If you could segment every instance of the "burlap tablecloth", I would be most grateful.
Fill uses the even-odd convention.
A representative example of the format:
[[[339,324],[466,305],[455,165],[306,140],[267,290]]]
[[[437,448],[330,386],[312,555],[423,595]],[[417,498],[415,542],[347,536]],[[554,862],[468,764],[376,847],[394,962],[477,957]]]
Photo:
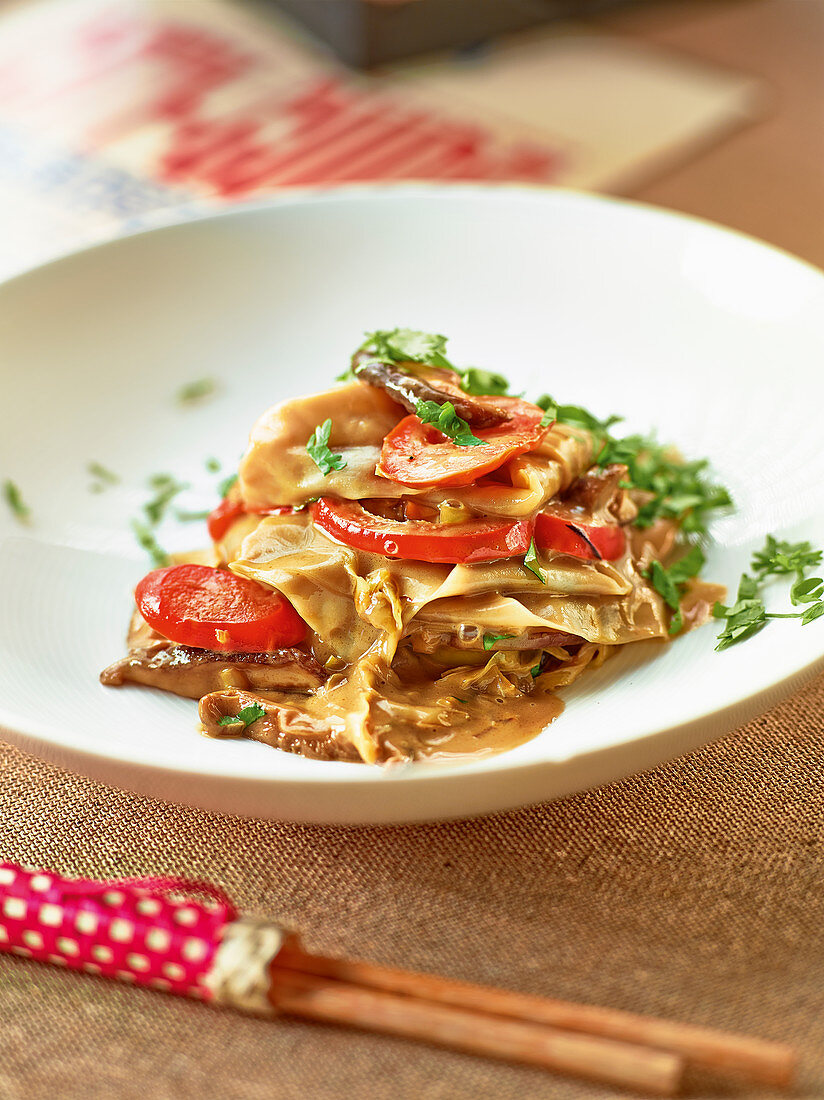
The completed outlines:
[[[824,1098],[824,789],[824,679],[719,743],[646,774],[552,804],[471,821],[410,827],[329,828],[230,818],[138,797],[71,775],[3,746],[0,803],[0,853],[6,858],[89,876],[165,874],[206,878],[223,886],[241,907],[302,928],[309,946],[523,990],[662,1015],[794,1042],[804,1054],[799,1096]],[[403,1041],[289,1020],[267,1022],[7,956],[0,956],[0,1095],[4,1098],[168,1097],[450,1100],[616,1097],[618,1092]],[[771,1095],[694,1076],[687,1094],[696,1097]]]

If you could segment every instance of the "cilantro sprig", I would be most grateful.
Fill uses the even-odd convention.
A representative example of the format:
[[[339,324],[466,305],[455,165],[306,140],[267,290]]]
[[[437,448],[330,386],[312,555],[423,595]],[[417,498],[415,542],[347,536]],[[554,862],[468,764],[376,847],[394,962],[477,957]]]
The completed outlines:
[[[22,523],[29,523],[31,518],[31,513],[29,508],[23,497],[22,493],[18,485],[10,479],[6,479],[3,483],[2,489],[4,498],[10,510],[17,520]]]
[[[690,580],[699,574],[705,562],[705,557],[700,547],[696,545],[670,567],[666,569],[659,560],[654,560],[644,575],[648,578],[655,589],[662,597],[672,613],[669,629],[670,636],[676,634],[683,628],[683,615],[680,605],[680,600]]]
[[[615,437],[610,430],[623,419],[614,415],[602,419],[580,406],[559,404],[545,394],[536,403],[560,422],[585,429],[591,433],[595,442],[595,463],[602,468],[614,463],[628,466],[628,477],[625,487],[646,492],[650,497],[641,505],[635,524],[639,527],[650,527],[659,517],[676,520],[685,535],[705,535],[710,514],[731,504],[730,494],[723,486],[713,483],[707,475],[709,463],[706,459],[684,462],[672,447],[660,444],[653,436],[634,434],[623,437]]]
[[[524,567],[533,573],[542,584],[546,585],[546,579],[541,568],[534,539],[534,537],[530,539],[530,544],[524,559]]]
[[[345,468],[347,464],[342,455],[333,453],[328,446],[333,421],[329,418],[314,430],[307,443],[306,448],[308,454],[324,475],[328,476],[331,472]]]
[[[193,405],[213,396],[217,389],[217,383],[213,378],[205,377],[193,381],[181,387],[177,392],[176,399],[180,405]]]
[[[735,603],[729,606],[716,602],[713,612],[714,617],[725,622],[715,647],[718,652],[753,636],[764,628],[770,619],[800,619],[803,626],[824,615],[824,579],[816,576],[806,576],[807,572],[821,564],[824,552],[814,549],[808,541],[793,543],[768,535],[763,548],[755,552],[751,561],[752,575],[745,573],[741,577]],[[771,578],[789,577],[796,577],[790,589],[791,604],[795,607],[807,606],[796,612],[767,612],[763,597],[763,589]]]
[[[395,362],[415,362],[448,369],[455,369],[445,354],[447,338],[439,334],[432,334],[404,328],[397,328],[390,330],[379,330],[366,334],[360,349],[378,358]]]
[[[483,648],[487,651],[493,649],[497,642],[515,637],[513,634],[501,634],[485,633],[483,636]]]
[[[441,403],[434,401],[418,401],[414,414],[424,423],[433,426],[459,446],[470,446],[485,445],[485,441],[476,437],[473,433],[468,422],[457,415],[453,403],[448,401]]]
[[[242,725],[244,731],[255,721],[264,716],[266,712],[264,707],[257,703],[253,703],[241,709],[235,716],[225,715],[218,720],[218,725],[224,727],[229,727]]]
[[[461,389],[468,394],[477,396],[486,395],[498,396],[507,394],[509,389],[509,382],[503,375],[478,368],[470,367],[461,372],[459,385]]]

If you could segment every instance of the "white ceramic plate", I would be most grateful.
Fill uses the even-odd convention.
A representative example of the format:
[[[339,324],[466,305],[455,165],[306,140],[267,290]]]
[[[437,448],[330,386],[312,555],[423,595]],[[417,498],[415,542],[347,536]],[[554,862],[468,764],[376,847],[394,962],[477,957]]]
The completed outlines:
[[[472,762],[383,769],[307,760],[251,742],[208,740],[198,733],[195,703],[144,689],[103,689],[98,671],[122,653],[132,585],[148,567],[127,526],[146,498],[146,476],[167,470],[194,484],[181,504],[211,507],[217,478],[203,467],[212,454],[233,468],[255,417],[277,400],[327,385],[366,329],[398,325],[448,333],[455,360],[504,371],[519,389],[626,415],[628,429],[656,428],[691,456],[709,455],[739,508],[716,525],[705,576],[732,585],[767,531],[824,540],[824,454],[813,414],[824,405],[824,277],[807,265],[747,238],[684,217],[584,195],[509,188],[407,186],[305,194],[123,239],[52,263],[0,287],[3,413],[1,478],[14,478],[32,507],[31,527],[0,518],[0,722],[8,739],[64,766],[136,791],[231,813],[307,821],[383,823],[470,815],[548,799],[624,776],[706,743],[760,712],[812,674],[824,656],[824,618],[803,628],[796,622],[776,622],[744,645],[716,654],[712,625],[667,646],[631,647],[566,692],[566,712],[538,738],[507,754]],[[180,409],[174,395],[188,381],[210,375],[220,379],[219,395],[199,407]],[[101,494],[89,493],[91,459],[120,473],[122,484]],[[179,549],[206,541],[202,525],[164,530],[166,544]]]

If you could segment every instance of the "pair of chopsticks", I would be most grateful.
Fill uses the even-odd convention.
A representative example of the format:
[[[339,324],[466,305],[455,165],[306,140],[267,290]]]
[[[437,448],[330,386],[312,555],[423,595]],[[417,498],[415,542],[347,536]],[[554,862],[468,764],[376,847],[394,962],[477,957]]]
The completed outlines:
[[[357,961],[308,955],[295,943],[287,943],[272,964],[269,1000],[281,1012],[414,1039],[475,1054],[532,1065],[597,1082],[659,1096],[676,1096],[689,1066],[763,1085],[790,1087],[796,1066],[795,1052],[787,1045],[620,1011],[528,995]]]

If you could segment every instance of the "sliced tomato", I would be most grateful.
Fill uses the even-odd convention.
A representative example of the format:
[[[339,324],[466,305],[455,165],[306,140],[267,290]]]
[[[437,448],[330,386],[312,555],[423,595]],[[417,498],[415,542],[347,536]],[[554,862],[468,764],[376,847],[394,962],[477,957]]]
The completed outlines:
[[[135,594],[137,607],[148,624],[173,642],[202,649],[223,651],[264,652],[295,645],[305,637],[306,625],[289,602],[280,594],[228,571],[198,564],[184,564],[153,571],[138,583]]]
[[[459,446],[430,425],[423,424],[415,415],[406,417],[385,437],[377,470],[378,474],[398,483],[412,487],[465,486],[496,469],[512,458],[533,449],[542,439],[549,427],[540,425],[544,412],[537,406],[517,398],[495,396],[489,403],[508,412],[510,419],[500,425],[472,432],[484,443],[470,446]]]
[[[317,526],[329,536],[351,547],[389,557],[439,563],[459,564],[494,560],[525,554],[529,547],[532,531],[532,521],[515,521],[491,518],[451,525],[424,521],[394,521],[369,513],[359,503],[322,497],[311,508],[312,517]]]
[[[241,498],[228,495],[220,503],[209,515],[207,521],[207,526],[210,537],[215,542],[219,542],[223,539],[231,525],[246,512],[245,506]]]
[[[553,549],[582,559],[595,560],[615,560],[622,556],[626,547],[626,536],[623,528],[619,526],[597,526],[578,524],[573,517],[543,512],[536,515],[534,535],[536,544],[539,549]]]

